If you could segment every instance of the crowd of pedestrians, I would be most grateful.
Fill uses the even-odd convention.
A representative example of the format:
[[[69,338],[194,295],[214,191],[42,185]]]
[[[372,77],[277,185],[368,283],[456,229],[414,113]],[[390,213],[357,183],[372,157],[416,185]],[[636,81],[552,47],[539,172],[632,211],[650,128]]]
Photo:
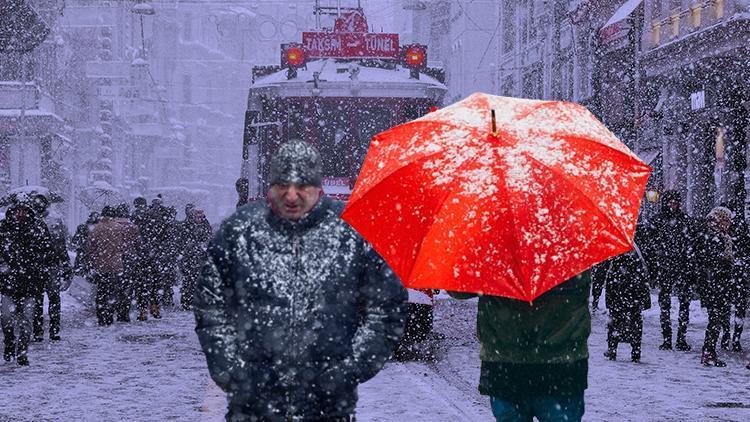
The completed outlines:
[[[690,302],[697,299],[706,310],[708,317],[701,354],[701,363],[706,366],[726,366],[726,362],[718,357],[717,347],[730,352],[742,352],[741,338],[747,306],[750,271],[750,234],[741,209],[734,211],[724,204],[714,208],[703,218],[692,218],[683,211],[681,196],[677,191],[667,191],[662,195],[660,212],[646,224],[639,224],[636,233],[636,248],[630,253],[616,257],[596,266],[593,271],[592,308],[597,309],[602,290],[606,288],[605,302],[609,313],[607,358],[615,361],[618,342],[625,342],[631,344],[633,361],[640,361],[643,319],[641,313],[651,307],[650,286],[658,290],[662,341],[659,350],[691,351],[693,346],[688,343],[686,335],[690,321]],[[673,340],[672,296],[677,298],[677,331]]]
[[[44,294],[48,297],[49,337],[51,341],[60,340],[61,308],[60,292],[68,289],[75,274],[86,279],[94,287],[96,316],[99,325],[106,326],[118,321],[129,323],[133,306],[138,321],[161,317],[162,309],[176,306],[173,289],[180,281],[180,307],[191,311],[196,280],[206,257],[206,248],[212,229],[203,211],[190,204],[185,207],[185,219],[178,222],[176,208],[164,205],[159,196],[149,205],[144,197],[134,199],[132,212],[127,203],[106,206],[99,212],[92,212],[85,223],[78,226],[69,242],[67,229],[59,216],[50,213],[50,201],[46,194],[33,192],[15,194],[10,198],[4,219],[0,223],[0,306],[4,345],[4,360],[28,366],[28,348],[30,341],[44,341]],[[68,248],[76,257],[71,265]]]

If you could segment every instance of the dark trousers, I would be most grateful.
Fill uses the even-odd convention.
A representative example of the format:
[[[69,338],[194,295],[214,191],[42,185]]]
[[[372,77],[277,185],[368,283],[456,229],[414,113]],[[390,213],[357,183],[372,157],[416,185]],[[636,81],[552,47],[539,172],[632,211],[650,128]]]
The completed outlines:
[[[110,325],[114,322],[115,314],[122,321],[127,320],[130,299],[128,293],[128,289],[123,281],[123,276],[119,273],[99,273],[94,278],[96,285],[96,299],[95,297],[97,321],[99,325]]]
[[[703,352],[714,353],[716,352],[716,346],[722,326],[729,322],[730,306],[726,303],[719,303],[711,306],[707,308],[708,316],[708,323],[706,329],[704,341]]]
[[[35,297],[33,323],[33,329],[34,337],[38,339],[42,339],[44,335],[44,295],[46,292],[48,299],[49,333],[50,337],[59,335],[61,324],[61,308],[60,285],[57,279],[50,277],[45,283],[45,288],[43,293]]]
[[[188,310],[192,309],[195,287],[197,279],[199,275],[199,267],[190,267],[186,266],[182,272],[182,282],[180,291],[181,299],[181,305],[183,309]]]
[[[730,297],[731,302],[730,306],[730,310],[726,315],[726,319],[722,324],[723,335],[722,338],[722,345],[728,346],[731,329],[731,308],[733,307],[735,312],[734,323],[734,333],[732,336],[732,342],[739,343],[744,326],[744,319],[746,315],[748,304],[748,291],[743,279],[742,281],[735,281],[731,288]]]
[[[671,296],[673,285],[675,288],[679,303],[677,341],[681,342],[685,341],[689,320],[690,293],[689,288],[682,286],[676,286],[676,280],[663,280],[660,284],[660,289],[658,298],[658,302],[661,310],[660,319],[662,334],[665,342],[671,343],[672,339],[671,312]]]
[[[29,297],[15,297],[4,295],[0,295],[0,323],[4,336],[5,347],[9,356],[15,355],[20,356],[26,356],[31,338],[32,324],[35,298]],[[18,331],[18,336],[15,335],[17,329]]]
[[[641,354],[641,347],[643,328],[643,319],[640,309],[633,309],[631,310],[619,310],[611,312],[611,318],[607,326],[607,341],[609,351],[616,352],[617,347],[620,342],[625,342],[630,344],[632,349],[631,354],[633,358],[640,358]]]

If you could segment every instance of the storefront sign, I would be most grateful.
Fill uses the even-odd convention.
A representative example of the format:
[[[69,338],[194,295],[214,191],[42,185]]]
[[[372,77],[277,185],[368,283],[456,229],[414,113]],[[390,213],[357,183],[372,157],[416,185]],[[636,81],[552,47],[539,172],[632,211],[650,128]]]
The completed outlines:
[[[327,57],[346,58],[398,58],[399,44],[398,34],[378,33],[338,33],[316,32],[302,32],[302,43],[308,58],[323,58]]]

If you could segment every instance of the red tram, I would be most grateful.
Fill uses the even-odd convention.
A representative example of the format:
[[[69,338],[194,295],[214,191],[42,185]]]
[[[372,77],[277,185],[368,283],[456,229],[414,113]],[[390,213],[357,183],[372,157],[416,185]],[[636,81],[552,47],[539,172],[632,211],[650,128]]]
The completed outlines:
[[[244,131],[242,177],[247,179],[249,198],[260,198],[266,192],[270,158],[282,142],[294,138],[302,139],[316,146],[323,157],[324,176],[323,189],[327,195],[346,201],[356,180],[371,139],[375,134],[419,117],[440,106],[446,91],[443,70],[427,67],[427,47],[419,44],[399,45],[399,34],[368,32],[368,24],[361,8],[337,9],[333,28],[304,32],[300,43],[281,44],[281,64],[270,66],[256,66],[253,70],[253,82],[249,90]],[[417,338],[431,331],[433,299],[431,292],[409,290],[413,320],[414,313],[421,314]]]

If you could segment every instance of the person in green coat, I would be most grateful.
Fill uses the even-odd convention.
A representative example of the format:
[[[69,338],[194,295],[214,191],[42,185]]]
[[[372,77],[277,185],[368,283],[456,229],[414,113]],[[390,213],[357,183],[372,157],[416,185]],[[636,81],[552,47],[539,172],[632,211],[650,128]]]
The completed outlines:
[[[587,302],[591,283],[590,271],[587,270],[552,289],[531,302],[494,296],[487,296],[468,293],[448,292],[452,297],[460,299],[479,297],[477,322],[477,331],[481,346],[480,354],[481,366],[479,389],[481,394],[490,396],[493,413],[498,421],[532,421],[535,416],[541,421],[554,420],[580,421],[584,413],[584,392],[587,387],[588,365],[588,350],[587,343],[591,330],[591,319]]]

